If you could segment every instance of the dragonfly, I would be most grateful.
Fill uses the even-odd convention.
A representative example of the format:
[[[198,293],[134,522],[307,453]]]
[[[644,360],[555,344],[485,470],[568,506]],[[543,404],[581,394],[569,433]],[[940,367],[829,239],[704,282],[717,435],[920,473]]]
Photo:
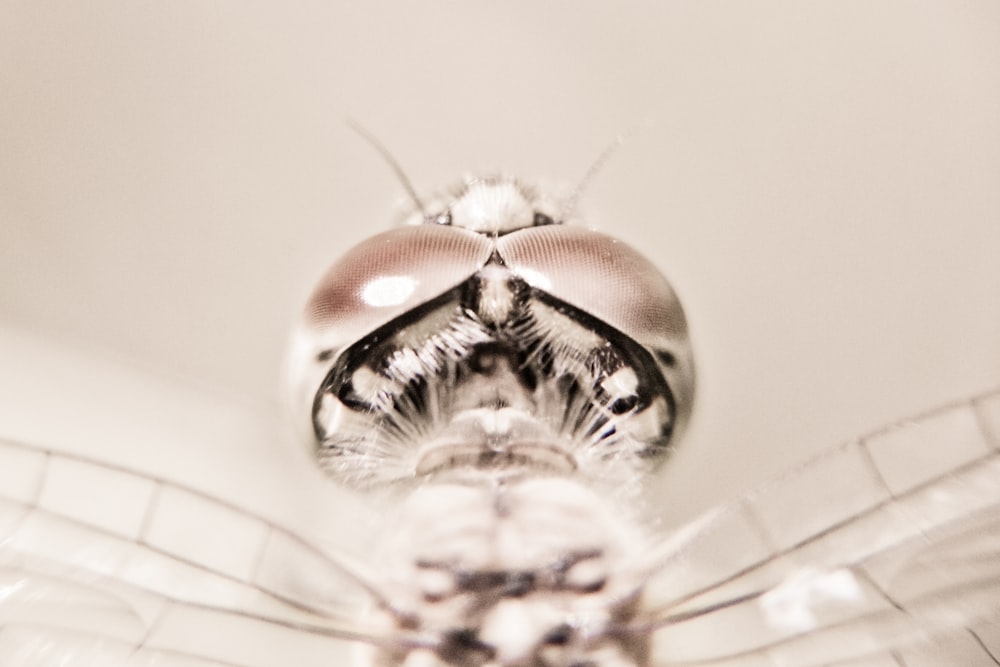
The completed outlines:
[[[751,493],[678,529],[665,532],[638,511],[644,486],[680,440],[694,401],[694,362],[680,299],[650,260],[611,236],[567,224],[567,209],[512,178],[469,178],[433,202],[420,202],[412,223],[375,236],[348,251],[326,274],[310,300],[291,351],[292,407],[317,466],[379,516],[368,554],[360,558],[213,495],[137,470],[20,441],[0,441],[0,656],[2,664],[191,667],[363,666],[446,667],[748,667],[1000,665],[1000,389],[938,407],[828,450]],[[98,489],[87,499],[67,489]]]

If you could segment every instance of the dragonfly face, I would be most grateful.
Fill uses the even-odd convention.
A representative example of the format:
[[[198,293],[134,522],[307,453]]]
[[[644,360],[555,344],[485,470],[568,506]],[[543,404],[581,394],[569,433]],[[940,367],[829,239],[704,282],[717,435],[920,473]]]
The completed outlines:
[[[328,272],[310,301],[300,344],[299,384],[304,395],[312,391],[312,421],[318,462],[336,479],[361,486],[420,477],[462,466],[558,471],[605,478],[612,470],[636,472],[658,460],[681,431],[692,404],[693,368],[684,315],[676,295],[656,268],[636,251],[604,234],[557,224],[543,202],[513,180],[489,179],[468,181],[452,199],[414,225],[381,234],[354,248]]]

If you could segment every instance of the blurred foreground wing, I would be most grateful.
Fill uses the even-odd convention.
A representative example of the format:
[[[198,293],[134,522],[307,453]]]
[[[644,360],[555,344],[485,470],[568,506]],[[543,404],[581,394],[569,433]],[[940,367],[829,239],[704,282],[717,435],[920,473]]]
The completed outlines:
[[[0,440],[0,665],[206,667],[210,665],[265,667],[350,664],[347,655],[364,636],[354,634],[356,626],[350,615],[379,597],[344,565],[274,524],[194,490],[159,479],[73,456]]]
[[[829,451],[729,507],[716,511],[672,538],[657,558],[647,595],[656,665],[698,665],[754,667],[807,667],[813,665],[892,666],[896,667],[1000,665],[1000,474],[1000,391],[935,411]]]

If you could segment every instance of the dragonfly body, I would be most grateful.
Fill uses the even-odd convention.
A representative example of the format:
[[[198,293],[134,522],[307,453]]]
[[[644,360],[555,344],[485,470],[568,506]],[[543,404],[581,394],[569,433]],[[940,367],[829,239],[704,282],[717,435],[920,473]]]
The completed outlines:
[[[397,636],[408,638],[384,653],[388,664],[421,665],[519,665],[544,658],[551,665],[587,664],[620,666],[645,664],[648,640],[627,630],[638,608],[642,582],[642,533],[614,503],[569,477],[524,476],[502,480],[474,473],[451,481],[426,484],[409,495],[397,516],[387,525],[378,569],[385,573],[394,606],[390,622],[395,623]]]
[[[415,224],[376,236],[344,254],[317,287],[292,350],[293,399],[319,467],[381,519],[372,554],[361,563],[236,506],[149,474],[19,443],[2,443],[0,487],[0,659],[35,667],[252,667],[356,665],[360,667],[895,667],[1000,665],[1000,392],[965,400],[831,450],[758,491],[668,535],[641,513],[642,485],[680,436],[693,402],[694,368],[684,315],[670,285],[640,253],[605,235],[560,224],[558,207],[510,178],[471,179],[418,216]],[[82,503],[64,491],[74,480],[129,509],[127,519],[106,516],[108,503]]]

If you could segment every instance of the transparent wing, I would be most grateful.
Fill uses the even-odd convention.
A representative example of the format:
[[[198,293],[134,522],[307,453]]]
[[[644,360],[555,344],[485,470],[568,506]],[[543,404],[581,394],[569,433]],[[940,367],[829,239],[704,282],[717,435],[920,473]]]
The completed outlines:
[[[209,665],[265,666],[350,664],[346,656],[361,642],[378,641],[361,630],[356,619],[363,606],[383,601],[352,568],[270,522],[194,490],[164,480],[70,455],[0,440],[0,664],[203,667]]]
[[[647,598],[651,612],[646,630],[655,632],[655,664],[760,667],[827,665],[1000,665],[1000,430],[1000,391],[936,411],[831,450],[729,507],[713,513],[673,537],[656,558]]]

